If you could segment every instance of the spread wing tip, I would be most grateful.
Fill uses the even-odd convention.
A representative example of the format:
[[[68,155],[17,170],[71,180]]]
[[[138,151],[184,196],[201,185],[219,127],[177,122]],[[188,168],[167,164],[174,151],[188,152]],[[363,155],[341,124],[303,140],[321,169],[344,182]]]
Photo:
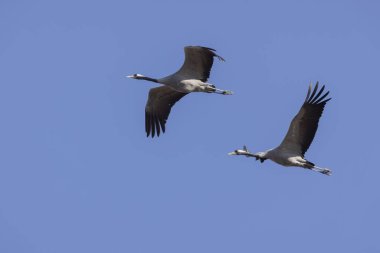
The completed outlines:
[[[328,91],[323,94],[325,87],[325,85],[322,86],[322,87],[317,94],[319,83],[320,82],[316,82],[316,84],[312,92],[311,93],[312,87],[312,83],[310,83],[308,90],[307,97],[306,95],[305,103],[310,104],[319,104],[328,102],[332,98],[324,99],[328,96],[329,92],[330,91]]]
[[[206,49],[210,51],[211,51],[211,52],[213,55],[215,57],[219,60],[223,62],[225,62],[225,59],[219,55],[215,53],[216,51],[215,49],[207,47],[203,47],[201,48]]]
[[[160,122],[160,119],[152,117],[154,118],[150,119],[147,119],[146,126],[146,137],[149,137],[154,138],[155,136],[159,137],[161,133],[165,133],[165,124],[164,126],[162,122]]]
[[[206,50],[208,51],[215,57],[219,60],[223,62],[225,62],[225,59],[224,58],[220,56],[215,53],[217,51],[214,49],[209,47],[201,46],[188,46],[184,47],[189,49],[192,48],[197,49],[195,48]]]

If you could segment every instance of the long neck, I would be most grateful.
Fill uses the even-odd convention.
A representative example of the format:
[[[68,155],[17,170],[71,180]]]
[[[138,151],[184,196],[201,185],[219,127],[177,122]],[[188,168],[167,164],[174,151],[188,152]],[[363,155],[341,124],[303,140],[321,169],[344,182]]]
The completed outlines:
[[[240,150],[238,154],[237,152],[237,155],[245,155],[247,157],[255,157],[256,159],[256,160],[260,158],[261,157],[257,154],[252,153],[247,150]]]
[[[241,153],[241,155],[245,155],[247,157],[253,157],[257,159],[255,160],[260,160],[261,164],[262,163],[268,158],[264,157],[266,156],[266,153],[265,152],[261,152],[254,154],[247,151],[243,153]]]
[[[247,152],[248,153],[243,154],[250,157],[253,157],[258,158],[258,155],[256,154],[251,153]]]
[[[158,80],[156,79],[144,76],[143,77],[139,77],[138,79],[145,80],[158,83]]]

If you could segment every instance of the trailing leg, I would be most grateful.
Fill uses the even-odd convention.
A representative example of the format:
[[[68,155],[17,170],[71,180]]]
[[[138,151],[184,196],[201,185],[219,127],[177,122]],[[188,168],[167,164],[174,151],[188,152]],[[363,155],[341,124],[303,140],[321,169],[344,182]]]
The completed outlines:
[[[209,85],[206,87],[206,91],[209,93],[215,93],[225,95],[232,95],[233,93],[232,91],[219,89],[214,86],[216,85]]]
[[[316,166],[310,167],[307,168],[317,172],[327,175],[329,175],[330,176],[332,172],[331,171],[330,169],[326,168],[322,168]]]

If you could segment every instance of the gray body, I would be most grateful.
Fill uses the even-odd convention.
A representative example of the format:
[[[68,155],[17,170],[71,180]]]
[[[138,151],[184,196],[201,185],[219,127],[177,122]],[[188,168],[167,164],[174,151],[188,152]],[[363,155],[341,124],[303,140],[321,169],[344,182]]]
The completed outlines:
[[[282,148],[281,147],[277,147],[277,148],[269,150],[265,152],[264,158],[269,159],[281,165],[286,166],[298,166],[303,167],[307,161],[298,154],[294,152],[290,152],[287,150],[282,150]]]
[[[208,91],[207,90],[211,85],[211,84],[200,81],[202,80],[194,79],[186,79],[178,75],[174,76],[170,75],[172,76],[165,77],[160,79],[158,79],[158,83],[168,86],[174,90],[178,92],[184,93],[199,92],[211,92],[212,89]]]

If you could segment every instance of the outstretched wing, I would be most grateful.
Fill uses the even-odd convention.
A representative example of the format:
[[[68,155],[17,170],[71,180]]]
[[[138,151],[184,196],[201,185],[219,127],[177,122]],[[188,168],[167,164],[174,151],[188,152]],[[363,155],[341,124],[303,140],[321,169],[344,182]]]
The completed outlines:
[[[203,81],[201,82],[206,82],[210,75],[210,73],[213,63],[215,57],[222,61],[226,61],[222,57],[216,54],[214,49],[205,47],[197,46],[188,46],[184,48],[185,54],[185,60],[181,68],[175,73],[189,79],[197,79]]]
[[[310,84],[307,95],[305,101],[297,115],[293,119],[291,123],[287,133],[284,139],[279,147],[299,154],[303,156],[308,149],[312,142],[316,133],[318,127],[318,123],[324,109],[325,104],[332,98],[325,99],[330,92],[323,93],[325,86],[322,86],[318,93],[318,81],[311,95],[312,85]]]
[[[147,137],[151,134],[152,139],[155,135],[156,132],[159,137],[161,128],[163,133],[165,132],[165,125],[173,105],[184,96],[188,93],[181,93],[174,90],[169,87],[165,86],[161,86],[154,88],[150,89],[147,103],[145,109],[145,126]]]

